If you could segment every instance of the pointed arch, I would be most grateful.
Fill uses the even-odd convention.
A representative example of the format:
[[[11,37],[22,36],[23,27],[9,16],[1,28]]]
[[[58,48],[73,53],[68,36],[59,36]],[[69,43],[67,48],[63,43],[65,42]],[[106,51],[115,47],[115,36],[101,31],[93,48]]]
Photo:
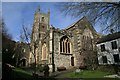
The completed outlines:
[[[42,60],[47,60],[47,46],[45,42],[42,46]]]
[[[71,43],[68,37],[67,36],[63,36],[60,40],[60,52],[62,53],[66,53],[70,54],[71,52]]]

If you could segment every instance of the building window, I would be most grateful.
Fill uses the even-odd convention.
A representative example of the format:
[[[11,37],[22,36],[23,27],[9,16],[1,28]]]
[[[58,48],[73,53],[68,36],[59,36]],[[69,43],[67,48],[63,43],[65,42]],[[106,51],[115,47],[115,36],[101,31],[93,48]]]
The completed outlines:
[[[120,54],[115,54],[113,55],[114,59],[115,64],[116,63],[120,62],[119,55]]]
[[[112,42],[111,41],[112,49],[117,49],[117,45],[116,41]]]
[[[61,38],[60,41],[60,52],[65,53],[70,53],[71,52],[70,49],[71,44],[67,36],[65,36]]]
[[[120,53],[120,47],[118,48],[119,50]]]
[[[47,60],[47,47],[45,42],[42,47],[42,60]]]
[[[101,44],[103,45],[100,45],[101,49],[101,52],[105,51],[105,44]]]
[[[42,31],[45,32],[45,26],[42,26]]]
[[[42,17],[42,22],[44,22],[44,17]]]
[[[107,63],[107,57],[106,56],[102,56],[103,63]]]

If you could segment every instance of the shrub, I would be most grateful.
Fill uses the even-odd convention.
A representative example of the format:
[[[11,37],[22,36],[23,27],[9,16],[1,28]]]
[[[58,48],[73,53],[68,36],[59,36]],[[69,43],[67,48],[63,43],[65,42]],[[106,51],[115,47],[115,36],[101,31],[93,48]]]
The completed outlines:
[[[115,73],[114,69],[112,65],[99,65],[97,69],[98,70],[106,72]]]
[[[98,64],[95,64],[91,65],[87,65],[87,70],[96,70],[98,66]]]
[[[37,66],[37,70],[41,72],[43,72],[44,67],[40,64]]]
[[[35,67],[35,63],[31,63],[30,66],[30,68],[34,69]]]
[[[45,64],[43,70],[47,72],[49,72],[49,67],[46,63],[46,66]]]

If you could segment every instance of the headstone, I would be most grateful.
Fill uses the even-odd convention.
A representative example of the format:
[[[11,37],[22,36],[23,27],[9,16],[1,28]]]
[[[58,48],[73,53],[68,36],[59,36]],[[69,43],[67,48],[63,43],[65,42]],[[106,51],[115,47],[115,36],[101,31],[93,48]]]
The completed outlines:
[[[52,65],[48,65],[50,69],[49,70],[51,73],[52,71]]]
[[[75,72],[75,74],[79,74],[80,73],[80,69],[76,69]]]

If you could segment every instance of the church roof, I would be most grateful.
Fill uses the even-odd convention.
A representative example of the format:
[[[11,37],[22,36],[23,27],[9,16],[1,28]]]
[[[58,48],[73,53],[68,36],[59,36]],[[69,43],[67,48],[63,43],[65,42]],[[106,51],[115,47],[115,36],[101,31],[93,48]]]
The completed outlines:
[[[85,16],[84,17],[75,22],[64,29],[68,29],[72,27],[84,18]]]
[[[81,26],[78,28],[85,28],[86,26],[87,25],[90,29],[96,33],[96,31],[91,24],[88,19],[87,19],[84,15],[81,19],[75,22],[69,26],[65,28],[67,30],[73,27],[78,23],[80,23]]]
[[[118,32],[104,36],[98,40],[100,41],[97,42],[97,44],[109,41],[114,40],[120,38],[120,32]]]

